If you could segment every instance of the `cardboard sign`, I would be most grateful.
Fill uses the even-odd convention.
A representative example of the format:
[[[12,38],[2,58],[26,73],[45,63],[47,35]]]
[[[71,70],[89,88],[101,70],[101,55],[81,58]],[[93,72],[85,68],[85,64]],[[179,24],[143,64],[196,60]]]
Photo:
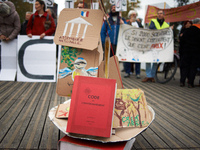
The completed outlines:
[[[115,106],[113,122],[113,128],[133,127],[137,127],[140,128],[145,127],[149,125],[152,119],[152,117],[147,105],[146,99],[144,93],[141,89],[118,89],[116,95]]]
[[[16,62],[17,64],[17,40],[15,39],[8,42],[5,42],[0,40],[0,81],[14,81],[15,79],[17,67]]]
[[[124,24],[120,26],[120,29],[118,39],[117,51],[116,55],[118,56],[119,60],[119,61],[136,62],[172,62],[173,60],[173,54],[174,50],[173,41],[173,32],[170,28],[159,30],[151,30],[147,29],[135,28],[129,25]]]
[[[80,49],[69,47],[62,47],[61,50],[61,54],[58,61],[60,62],[59,70],[58,74],[57,89],[57,94],[61,96],[71,96],[75,75],[91,76],[96,77],[98,72],[98,67],[103,58],[103,52],[101,44],[101,41],[100,43],[96,49],[92,51]]]
[[[81,9],[70,9],[64,8],[61,12],[59,17],[58,24],[55,35],[54,40],[55,43],[59,45],[67,46],[76,48],[80,48],[90,50],[94,50],[98,45],[102,23],[103,21],[103,13],[101,10]]]
[[[67,104],[60,104],[58,107],[55,117],[58,118],[68,118],[69,114],[70,107],[70,103],[65,103]]]
[[[109,64],[108,62],[109,66],[109,73],[108,78],[111,79],[115,79],[117,83],[117,89],[121,89],[123,85],[122,86],[121,78],[120,69],[119,62],[117,56],[114,56],[109,59]],[[105,68],[104,70],[105,66],[104,68],[105,64],[105,61],[102,61],[99,67],[98,77],[102,78],[106,78],[105,73]],[[116,59],[116,64],[115,62]]]
[[[65,0],[65,8],[74,8],[74,0]]]
[[[45,38],[43,39],[39,39],[39,36],[34,36],[30,38],[26,36],[18,36],[18,58],[17,75],[17,79],[18,81],[39,82],[55,82],[56,80],[56,46],[54,42],[53,41],[53,37],[49,36],[45,36]]]

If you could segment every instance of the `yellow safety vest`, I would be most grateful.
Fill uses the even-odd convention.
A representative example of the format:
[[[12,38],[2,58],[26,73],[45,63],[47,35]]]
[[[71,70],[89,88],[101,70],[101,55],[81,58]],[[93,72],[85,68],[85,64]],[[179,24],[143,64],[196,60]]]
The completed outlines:
[[[158,19],[152,19],[151,21],[153,21],[155,25],[155,26],[158,30],[166,28],[170,27],[169,26],[169,24],[168,24],[165,22],[164,21],[161,27],[159,23],[157,20]],[[152,22],[150,22],[150,23],[151,23]]]

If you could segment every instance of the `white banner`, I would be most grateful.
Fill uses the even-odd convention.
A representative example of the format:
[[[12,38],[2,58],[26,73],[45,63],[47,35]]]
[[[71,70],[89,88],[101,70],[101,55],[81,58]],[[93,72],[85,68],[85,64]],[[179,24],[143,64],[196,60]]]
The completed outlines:
[[[55,82],[56,80],[56,46],[54,42],[53,41],[54,36],[47,36],[46,35],[44,39],[39,39],[39,36],[34,36],[31,38],[26,37],[28,36],[18,36],[18,56],[17,77],[17,81],[40,82]]]
[[[74,8],[74,0],[65,0],[65,8]]]
[[[160,30],[151,30],[147,29],[135,28],[129,25],[123,24],[125,25],[120,25],[120,29],[118,39],[117,51],[116,55],[118,56],[119,60],[119,61],[136,62],[172,62],[173,60],[174,45],[173,36],[173,32],[171,28],[164,29]]]
[[[14,40],[7,42],[1,41],[0,46],[0,81],[13,81],[15,80],[17,64],[16,55],[17,57],[17,41],[15,38]]]

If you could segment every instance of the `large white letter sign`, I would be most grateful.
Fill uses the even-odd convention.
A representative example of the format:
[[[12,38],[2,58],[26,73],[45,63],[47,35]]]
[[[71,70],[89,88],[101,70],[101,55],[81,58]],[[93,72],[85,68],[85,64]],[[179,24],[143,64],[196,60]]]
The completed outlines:
[[[7,81],[13,81],[15,80],[17,64],[17,58],[16,60],[17,54],[17,40],[15,39],[13,40],[8,42],[0,41],[0,80]]]
[[[31,38],[26,37],[28,36],[18,36],[18,56],[17,77],[17,81],[39,82],[55,82],[56,78],[56,46],[54,42],[53,41],[54,36],[47,36],[43,39],[39,39],[39,36],[34,36]]]
[[[119,60],[119,61],[136,62],[172,62],[173,60],[174,45],[173,42],[173,32],[171,28],[164,29],[160,30],[151,30],[147,29],[135,28],[132,26],[124,24],[125,25],[120,25],[120,29],[118,39],[117,51],[116,55],[118,56]]]

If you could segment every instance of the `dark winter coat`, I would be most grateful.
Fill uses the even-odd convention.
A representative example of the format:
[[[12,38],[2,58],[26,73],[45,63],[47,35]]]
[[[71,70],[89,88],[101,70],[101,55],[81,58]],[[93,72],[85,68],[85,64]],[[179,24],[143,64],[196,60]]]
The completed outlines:
[[[118,36],[119,32],[120,22],[121,17],[118,14],[117,17],[117,21],[115,22],[113,21],[111,13],[109,13],[109,17],[108,20],[110,24],[112,30],[111,31],[108,24],[105,20],[104,22],[101,30],[101,36],[102,44],[105,44],[105,39],[107,35],[107,31],[110,38],[111,44],[116,45],[117,45]],[[126,25],[126,21],[123,17],[122,19]]]
[[[1,16],[0,14],[0,35],[3,35],[12,40],[13,39],[17,36],[20,31],[21,27],[20,20],[18,13],[16,11],[15,7],[13,3],[9,1],[5,1],[7,2],[3,2],[6,3],[10,8],[10,13],[5,16]]]

